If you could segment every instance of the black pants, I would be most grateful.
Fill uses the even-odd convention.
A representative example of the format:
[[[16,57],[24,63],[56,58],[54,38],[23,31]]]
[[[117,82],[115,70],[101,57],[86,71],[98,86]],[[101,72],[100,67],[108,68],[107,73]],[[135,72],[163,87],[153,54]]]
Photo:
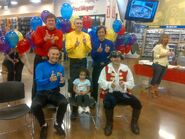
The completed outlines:
[[[116,91],[112,93],[108,93],[105,95],[104,102],[104,108],[107,109],[114,109],[114,107],[118,104],[125,105],[129,105],[134,109],[138,109],[139,111],[142,107],[142,106],[139,100],[133,95],[131,95],[127,93],[125,94],[126,93],[116,92]]]
[[[33,76],[33,80],[32,93],[32,100],[36,94],[36,88],[35,75],[35,71],[36,67],[38,64],[47,60],[47,58],[44,58],[40,56],[36,55],[35,54],[34,63]]]
[[[92,96],[97,102],[98,92],[98,81],[101,71],[106,64],[96,64],[93,66],[92,77],[92,81],[93,89]]]
[[[5,65],[7,67],[8,73],[7,77],[7,81],[21,81],[22,77],[22,72],[24,65],[24,64],[20,61],[14,64],[12,62],[8,60],[4,60],[3,65]]]
[[[56,116],[56,120],[59,125],[61,125],[64,117],[65,111],[66,113],[67,105],[68,103],[66,98],[61,94],[60,95],[59,91],[41,91],[43,92],[38,92],[38,93],[34,98],[32,102],[32,104],[31,109],[33,113],[37,119],[41,127],[45,122],[44,114],[42,109],[46,104],[50,103],[58,107]]]
[[[159,85],[160,84],[163,77],[166,72],[167,68],[167,66],[163,66],[155,63],[154,62],[152,66],[153,68],[153,76],[151,81],[151,85]]]
[[[89,95],[85,94],[87,95],[78,95],[77,94],[76,99],[78,106],[86,107],[90,105],[90,101],[89,98],[90,100]]]

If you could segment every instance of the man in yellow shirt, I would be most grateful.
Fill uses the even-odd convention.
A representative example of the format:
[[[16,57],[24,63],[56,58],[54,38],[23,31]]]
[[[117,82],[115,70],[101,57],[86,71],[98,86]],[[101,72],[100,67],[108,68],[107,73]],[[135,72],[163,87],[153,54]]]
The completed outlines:
[[[78,77],[79,74],[78,73],[80,68],[86,68],[87,66],[87,60],[86,58],[91,51],[91,42],[90,37],[87,33],[83,32],[82,31],[82,27],[83,27],[81,19],[78,18],[74,20],[75,30],[66,35],[66,49],[70,62],[70,80],[69,87],[70,85],[70,83],[73,82],[74,79]],[[72,86],[69,88],[71,92],[73,97],[74,97],[75,93],[73,92],[72,91]],[[76,111],[77,114],[77,109],[73,108],[73,115]]]

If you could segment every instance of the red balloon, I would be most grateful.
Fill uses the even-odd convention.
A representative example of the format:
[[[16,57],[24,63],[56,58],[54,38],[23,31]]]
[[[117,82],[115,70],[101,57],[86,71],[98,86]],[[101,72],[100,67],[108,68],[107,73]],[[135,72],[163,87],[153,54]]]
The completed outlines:
[[[83,26],[86,30],[92,26],[92,20],[90,16],[83,16],[82,20],[83,24]]]
[[[131,50],[131,45],[126,45],[125,50],[125,52],[126,54],[130,52]]]
[[[28,40],[24,39],[23,39],[19,41],[17,45],[17,50],[19,54],[23,54],[24,53],[30,49],[30,44]]]
[[[116,50],[121,51],[122,54],[128,54],[131,50],[131,45],[125,45],[127,46],[124,45],[120,45],[122,46],[118,46],[117,45]]]
[[[123,24],[121,30],[116,34],[120,35],[123,35],[125,32],[125,28]]]

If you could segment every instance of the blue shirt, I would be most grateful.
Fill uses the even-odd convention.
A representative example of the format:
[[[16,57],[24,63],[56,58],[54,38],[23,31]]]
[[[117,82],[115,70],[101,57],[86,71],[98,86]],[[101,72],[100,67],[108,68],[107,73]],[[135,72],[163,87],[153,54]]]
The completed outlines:
[[[102,40],[104,41],[96,40],[95,39],[92,43],[92,50],[91,54],[94,64],[98,64],[102,62],[105,63],[109,62],[109,58],[108,57],[111,51],[113,51],[115,49],[114,46],[113,42],[107,39]],[[111,47],[110,48],[110,52],[108,53],[105,52],[106,45],[107,46]],[[103,50],[102,52],[97,52],[97,50],[100,46],[100,44]]]
[[[64,67],[61,65],[57,63],[56,64],[52,64],[47,61],[40,63],[36,66],[35,77],[36,75],[35,81],[36,79],[36,90],[39,91],[45,91],[54,89],[64,85],[60,83],[60,78],[59,73],[61,73],[64,78]],[[51,82],[50,79],[52,72],[53,71],[55,72],[53,73],[57,76],[57,80],[55,82]]]

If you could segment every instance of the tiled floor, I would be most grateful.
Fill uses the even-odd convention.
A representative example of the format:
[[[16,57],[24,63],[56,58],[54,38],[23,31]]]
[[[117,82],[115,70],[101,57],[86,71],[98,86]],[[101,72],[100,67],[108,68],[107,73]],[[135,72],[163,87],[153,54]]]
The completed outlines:
[[[68,111],[65,120],[65,125],[67,134],[66,139],[115,139],[184,139],[185,137],[185,93],[183,90],[185,86],[181,84],[177,84],[170,82],[163,81],[161,85],[169,89],[161,89],[160,97],[156,99],[152,99],[145,89],[148,83],[149,79],[135,75],[136,88],[134,90],[134,94],[141,100],[143,107],[139,122],[140,127],[141,131],[140,135],[134,135],[130,130],[130,125],[131,111],[130,107],[126,107],[118,106],[115,108],[114,125],[113,130],[113,134],[109,137],[104,136],[103,131],[104,123],[105,121],[103,109],[101,100],[97,108],[99,108],[99,114],[100,118],[95,117],[96,113],[96,108],[91,109],[93,118],[87,116],[77,118],[75,121],[71,121],[69,117],[70,113],[70,107],[68,107]],[[32,76],[24,68],[23,77],[23,82],[25,83],[26,95],[26,102],[29,106],[31,103],[31,98]],[[4,135],[0,135],[0,139],[32,139],[27,129],[9,134]],[[0,121],[0,130],[8,128],[16,128],[23,123],[24,119],[20,119],[15,122],[10,122]],[[63,138],[56,134],[53,128],[53,120],[49,120],[48,139],[56,139]],[[37,122],[35,120],[35,139],[39,139],[39,127]],[[52,110],[45,110],[46,117],[52,117],[54,113]],[[125,60],[124,63],[129,64],[131,68],[135,61],[136,60]],[[68,72],[68,63],[64,62],[65,67]],[[66,86],[62,92],[67,92]],[[0,80],[3,81],[2,75],[0,75]],[[94,126],[94,122],[96,123],[96,127]],[[30,58],[33,59],[32,55]]]

